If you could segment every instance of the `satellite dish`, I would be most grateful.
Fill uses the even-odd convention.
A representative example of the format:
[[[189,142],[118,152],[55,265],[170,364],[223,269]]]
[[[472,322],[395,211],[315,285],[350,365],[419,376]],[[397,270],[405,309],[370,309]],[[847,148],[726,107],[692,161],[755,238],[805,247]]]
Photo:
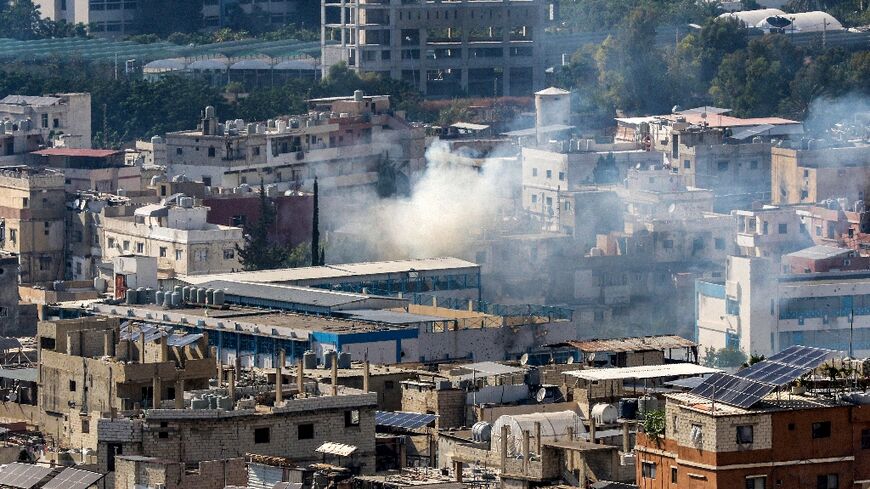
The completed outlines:
[[[780,16],[771,16],[766,19],[766,23],[773,27],[780,28],[784,28],[792,24],[790,20],[784,17]]]
[[[640,163],[638,163],[635,167],[636,170],[640,170],[642,168],[642,164]]]
[[[587,359],[588,362],[594,362],[595,358],[596,357],[595,352],[592,352],[588,354]]]
[[[520,358],[519,362],[521,366],[524,366],[528,364],[529,357],[527,353],[524,353]]]
[[[568,365],[570,365],[574,363],[574,359],[573,356],[571,356],[567,358],[566,363]]]
[[[675,203],[671,203],[668,208],[668,213],[674,213],[676,209],[676,205]]]
[[[537,402],[539,403],[543,402],[546,397],[547,392],[545,388],[541,387],[537,392],[535,397]]]

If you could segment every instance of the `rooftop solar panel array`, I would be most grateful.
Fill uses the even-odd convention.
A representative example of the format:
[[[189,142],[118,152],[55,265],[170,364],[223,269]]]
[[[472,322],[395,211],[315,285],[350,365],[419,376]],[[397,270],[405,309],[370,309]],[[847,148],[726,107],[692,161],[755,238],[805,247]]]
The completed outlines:
[[[712,375],[700,385],[692,390],[691,393],[714,401],[742,408],[748,408],[755,404],[773,391],[776,386],[722,373],[717,373]]]
[[[375,416],[376,426],[383,426],[406,429],[419,429],[433,422],[438,416],[433,414],[377,411]]]
[[[19,489],[29,489],[35,486],[52,473],[54,469],[35,465],[19,463],[14,463],[8,465],[0,471],[0,486],[7,486]]]
[[[101,474],[93,472],[69,467],[65,469],[42,487],[42,489],[86,489],[93,485],[103,477]]]

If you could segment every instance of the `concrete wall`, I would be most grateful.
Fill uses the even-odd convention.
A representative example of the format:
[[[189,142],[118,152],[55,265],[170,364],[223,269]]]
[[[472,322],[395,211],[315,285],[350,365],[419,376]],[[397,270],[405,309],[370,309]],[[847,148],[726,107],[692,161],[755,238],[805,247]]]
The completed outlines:
[[[243,486],[247,483],[247,476],[245,466],[245,460],[241,458],[205,461],[198,463],[194,468],[188,467],[183,463],[173,463],[155,458],[149,459],[144,459],[136,457],[120,456],[116,462],[115,482],[114,489],[136,489],[144,486],[153,487],[157,484],[161,484],[167,489],[185,489],[189,488],[206,489],[222,489],[228,485]]]

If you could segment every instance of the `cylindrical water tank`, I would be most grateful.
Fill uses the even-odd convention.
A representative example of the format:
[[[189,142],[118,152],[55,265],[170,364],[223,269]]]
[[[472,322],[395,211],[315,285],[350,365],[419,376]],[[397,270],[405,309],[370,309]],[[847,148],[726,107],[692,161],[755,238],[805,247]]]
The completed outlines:
[[[596,403],[591,410],[591,417],[595,420],[598,425],[611,424],[615,422],[618,417],[618,409],[611,404],[605,403]]]
[[[136,304],[137,302],[137,291],[134,289],[127,289],[125,295],[125,300],[126,304],[131,305]]]
[[[364,92],[361,90],[355,90],[354,93],[354,101],[358,102],[362,102],[364,99]]]
[[[217,405],[218,409],[227,410],[232,410],[232,400],[227,396],[217,396]]]
[[[145,287],[138,287],[136,290],[137,295],[136,296],[137,302],[135,303],[140,304],[147,304],[147,298],[146,294]]]
[[[491,431],[492,427],[490,423],[486,421],[479,421],[472,426],[472,433],[473,441],[477,442],[481,442],[488,443],[491,438]]]
[[[167,290],[164,294],[164,298],[162,305],[167,308],[170,308],[172,304],[171,303],[171,299],[172,293],[168,291]]]
[[[214,298],[214,289],[210,288],[209,288],[207,289],[206,290],[206,296],[205,303],[208,304],[213,304]]]
[[[143,303],[150,304],[154,303],[155,297],[155,293],[154,289],[150,287],[146,287],[144,292],[145,294],[145,298],[143,299]]]
[[[351,354],[348,352],[342,352],[338,354],[338,368],[343,369],[351,369]]]
[[[303,355],[303,364],[305,369],[315,369],[317,366],[317,357],[315,352],[311,351],[306,351]]]
[[[173,292],[171,295],[171,306],[176,308],[181,306],[181,293],[179,292]]]
[[[155,304],[160,305],[164,304],[164,300],[165,292],[162,290],[157,290],[155,293]]]
[[[334,351],[329,351],[331,352],[327,352],[324,356],[324,367],[327,369],[331,369],[333,364],[333,362],[337,362],[337,353]]]
[[[180,294],[182,293],[182,286],[180,285],[175,285],[173,288],[173,292],[176,292]]]
[[[182,300],[186,302],[190,301],[190,292],[192,288],[192,287],[188,286],[184,286],[183,288],[182,286]]]
[[[214,118],[216,114],[215,107],[211,106],[206,106],[205,109],[205,117],[208,118]]]
[[[637,415],[637,406],[638,402],[637,399],[629,398],[624,398],[619,401],[619,417],[625,419],[636,419]]]
[[[107,289],[107,281],[104,279],[100,277],[95,277],[93,281],[94,289],[99,293],[105,293]]]
[[[206,300],[206,289],[204,288],[197,288],[196,291],[196,300],[195,302],[199,304],[205,304]]]
[[[193,399],[191,402],[191,408],[194,409],[208,409],[209,405],[209,401],[206,399]]]
[[[216,289],[214,292],[213,299],[214,300],[213,304],[217,306],[222,306],[225,302],[225,294],[224,290],[220,289]]]

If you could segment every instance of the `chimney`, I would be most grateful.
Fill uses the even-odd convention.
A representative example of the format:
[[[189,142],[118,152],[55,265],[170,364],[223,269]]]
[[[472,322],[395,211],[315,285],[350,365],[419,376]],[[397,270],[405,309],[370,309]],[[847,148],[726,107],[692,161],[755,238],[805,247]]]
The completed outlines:
[[[366,359],[364,363],[363,390],[365,393],[370,391],[369,387],[370,381],[370,362]]]
[[[333,396],[337,396],[338,392],[338,388],[337,381],[338,378],[337,373],[337,369],[338,357],[336,353],[331,363],[331,371],[332,393]]]
[[[281,349],[279,352],[279,361],[278,365],[276,369],[276,382],[275,405],[276,407],[283,403],[283,370],[285,362],[285,350]]]
[[[297,360],[297,371],[296,380],[298,395],[302,395],[304,392],[304,362],[301,358]]]
[[[185,382],[184,379],[177,379],[175,389],[175,409],[184,409],[184,386]]]

